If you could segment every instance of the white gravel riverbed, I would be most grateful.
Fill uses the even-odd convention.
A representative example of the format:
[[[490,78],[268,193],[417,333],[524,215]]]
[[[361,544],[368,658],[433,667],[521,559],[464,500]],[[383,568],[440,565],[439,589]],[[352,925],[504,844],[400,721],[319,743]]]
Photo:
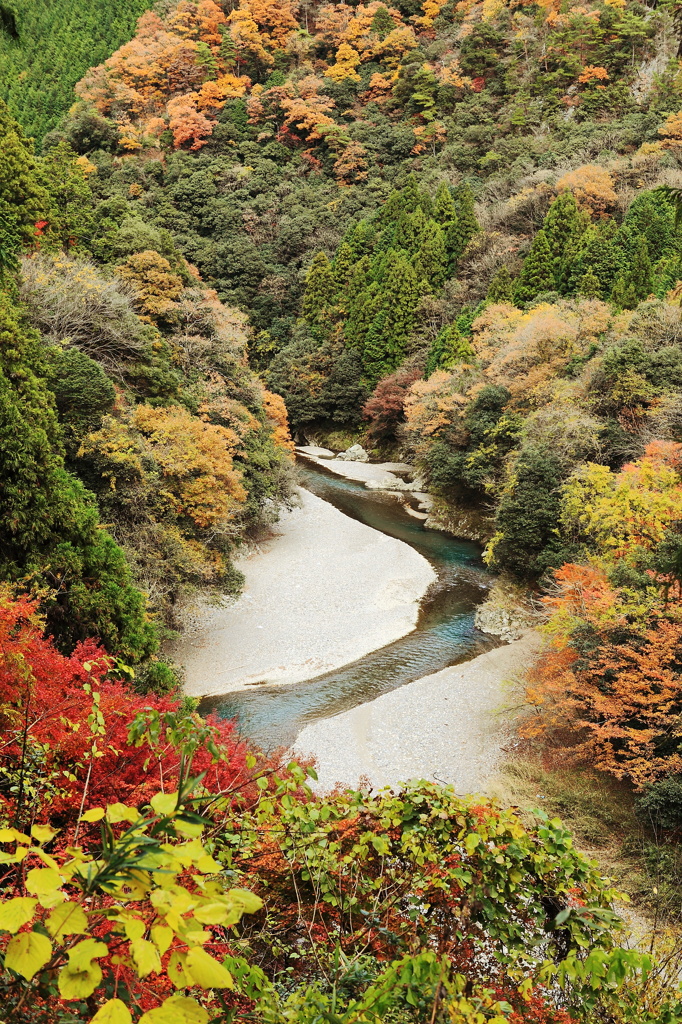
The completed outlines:
[[[299,756],[316,756],[320,792],[340,784],[353,787],[364,781],[374,788],[393,786],[417,777],[453,784],[460,793],[482,792],[495,777],[512,717],[504,708],[514,701],[514,693],[520,673],[533,661],[540,644],[539,634],[531,630],[521,639],[401,687],[342,714],[308,725],[297,737],[292,753]]]
[[[185,669],[185,692],[194,696],[226,693],[262,683],[290,683],[302,681],[345,665],[404,636],[415,628],[421,598],[437,576],[428,561],[411,547],[346,516],[330,504],[303,489],[301,507],[283,514],[270,539],[237,562],[247,581],[240,599],[222,608],[202,607],[194,617],[199,627],[186,633],[170,653]]]

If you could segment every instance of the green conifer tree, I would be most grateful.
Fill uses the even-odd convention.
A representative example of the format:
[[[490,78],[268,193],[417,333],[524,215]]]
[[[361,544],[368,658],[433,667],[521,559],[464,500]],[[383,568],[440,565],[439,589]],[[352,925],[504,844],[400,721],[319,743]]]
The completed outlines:
[[[377,8],[370,26],[370,32],[377,34],[382,41],[390,32],[395,29],[396,25],[388,10],[384,5]]]
[[[364,374],[371,388],[384,376],[392,371],[393,366],[388,354],[386,314],[382,308],[374,318],[369,327],[365,338],[362,356]]]
[[[434,203],[434,219],[443,227],[452,221],[456,219],[456,208],[450,187],[446,181],[442,181],[437,190]]]
[[[618,309],[634,309],[637,305],[638,300],[635,285],[624,275],[620,275],[615,282],[610,297],[612,304]]]
[[[385,314],[386,362],[390,371],[398,366],[404,357],[409,336],[413,328],[416,308],[423,294],[423,289],[411,264],[404,257],[399,257],[387,273],[381,291],[381,307]]]
[[[64,141],[49,150],[41,162],[42,179],[46,187],[49,198],[48,225],[45,241],[48,246],[68,251],[88,240],[94,229],[94,197],[83,168],[77,161],[77,156]]]
[[[337,289],[347,289],[355,264],[354,254],[350,246],[347,242],[342,242],[337,251],[334,257],[333,264],[333,271]]]
[[[565,293],[568,283],[563,271],[565,259],[571,246],[584,232],[586,226],[584,217],[577,207],[574,196],[570,191],[566,191],[555,199],[543,221],[542,228],[545,234],[551,255],[553,268],[555,288],[561,293]]]
[[[196,43],[196,63],[203,68],[205,80],[215,80],[218,70],[218,62],[216,57],[208,44],[201,40]]]
[[[306,279],[306,285],[302,307],[303,318],[311,324],[318,323],[323,320],[328,309],[333,304],[337,288],[333,270],[325,253],[319,251],[311,262]]]
[[[642,235],[638,235],[635,241],[631,261],[629,278],[635,292],[636,298],[640,301],[648,297],[652,290],[652,268],[648,250],[647,239]]]
[[[219,53],[220,59],[224,66],[227,72],[232,72],[237,64],[237,51],[231,34],[228,27],[221,26],[222,39],[220,44]]]
[[[447,276],[448,262],[444,232],[435,220],[429,220],[424,227],[418,251],[413,259],[413,263],[418,279],[424,278],[432,288],[439,288],[445,281]]]
[[[590,265],[585,273],[580,279],[576,288],[576,294],[589,298],[601,298],[601,286],[599,280],[594,273],[593,269]]]
[[[17,235],[23,242],[34,239],[34,226],[37,221],[45,218],[47,207],[47,195],[39,180],[37,165],[31,140],[26,139],[20,126],[10,114],[6,104],[0,99],[0,219],[6,226],[6,230]]]
[[[526,303],[531,301],[540,293],[552,290],[554,286],[554,277],[551,253],[544,232],[541,228],[535,236],[529,252],[524,261],[523,268],[515,286],[514,298],[517,303]]]
[[[507,265],[503,263],[497,270],[491,279],[486,297],[488,301],[495,303],[513,303],[514,299],[514,288],[513,279]]]
[[[443,328],[434,340],[428,355],[425,371],[425,377],[427,378],[438,369],[449,370],[460,363],[467,361],[473,357],[473,350],[468,339],[463,336],[453,323]]]
[[[446,243],[449,255],[451,272],[455,272],[457,264],[470,240],[480,230],[474,211],[474,198],[469,184],[465,183],[455,189],[456,218],[449,223],[446,232]]]
[[[366,287],[360,291],[350,304],[349,313],[344,323],[344,337],[348,345],[362,352],[365,346],[367,334],[380,306],[381,295],[379,286],[376,282],[372,282]]]

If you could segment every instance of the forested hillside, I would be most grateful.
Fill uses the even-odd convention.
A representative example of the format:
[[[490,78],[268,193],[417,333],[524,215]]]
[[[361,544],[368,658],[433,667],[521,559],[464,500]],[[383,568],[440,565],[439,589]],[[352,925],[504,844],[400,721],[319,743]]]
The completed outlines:
[[[422,782],[396,793],[313,795],[306,781],[315,771],[249,751],[229,723],[200,718],[159,649],[193,596],[239,593],[234,551],[293,502],[291,432],[321,442],[338,435],[415,465],[445,524],[475,511],[488,565],[528,591],[544,611],[546,643],[528,681],[521,739],[549,766],[573,764],[619,784],[645,823],[648,888],[679,904],[682,674],[682,76],[678,8],[629,0],[471,0],[329,3],[312,0],[160,0],[158,4],[35,1],[3,6],[0,75],[7,105],[0,105],[0,519],[0,988],[6,1020],[34,1024],[226,1024],[237,1021],[355,1024],[670,1024],[681,1019],[679,929],[666,917],[661,959],[625,947],[613,905],[621,895],[551,814],[527,815]]]
[[[101,0],[79,0],[78,4],[64,0],[17,0],[2,6],[7,13],[0,36],[0,98],[7,102],[12,113],[19,118],[28,134],[41,139],[46,132],[54,128],[72,104],[74,85],[93,63],[104,59],[118,46],[130,37],[137,18],[151,5],[145,0],[121,0],[114,4]]]

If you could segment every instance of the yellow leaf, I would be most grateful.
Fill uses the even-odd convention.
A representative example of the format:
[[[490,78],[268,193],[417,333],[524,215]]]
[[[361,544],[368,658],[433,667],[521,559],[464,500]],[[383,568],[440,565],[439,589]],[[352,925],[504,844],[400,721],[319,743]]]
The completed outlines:
[[[204,989],[221,988],[233,988],[234,984],[230,972],[213,958],[201,947],[195,947],[187,953],[185,965],[186,971],[194,983]]]
[[[91,962],[87,968],[72,967],[70,964],[63,968],[59,975],[59,987],[60,995],[65,999],[85,999],[92,995],[102,979],[102,971],[97,963]]]
[[[223,903],[214,902],[206,904],[195,911],[194,916],[196,920],[203,924],[207,924],[211,925],[224,923],[230,912],[229,908]]]
[[[130,941],[130,947],[136,966],[139,977],[143,978],[152,972],[159,973],[161,970],[161,964],[158,952],[155,945],[149,941],[141,938]]]
[[[168,976],[175,987],[179,989],[183,989],[191,986],[192,981],[185,969],[186,959],[186,954],[177,951],[172,953],[168,963],[167,972]]]
[[[27,897],[17,897],[6,902],[0,905],[0,930],[4,930],[15,934],[22,926],[30,921],[34,915],[35,909],[37,905],[37,900]]]
[[[52,946],[50,940],[45,936],[36,932],[30,932],[16,935],[10,940],[5,953],[5,968],[12,970],[29,980],[49,961],[52,953]]]
[[[145,922],[138,918],[128,918],[124,920],[125,934],[129,940],[135,940],[143,938],[146,928]]]
[[[52,868],[34,868],[27,873],[26,880],[26,887],[28,891],[39,897],[53,895],[56,890],[60,889],[63,883],[58,871]]]
[[[120,999],[111,999],[101,1007],[91,1019],[90,1024],[131,1024],[132,1020],[131,1014],[127,1006]]]
[[[164,1001],[161,1006],[145,1013],[139,1020],[139,1024],[209,1024],[209,1013],[193,999],[177,995],[174,995]]]
[[[34,825],[31,829],[31,836],[41,844],[47,843],[57,835],[57,831],[53,829],[48,825]]]
[[[85,969],[89,967],[93,959],[106,956],[108,952],[108,948],[105,943],[92,938],[88,938],[77,943],[69,952],[69,966],[78,969]]]
[[[168,794],[162,793],[158,793],[153,796],[150,802],[152,808],[157,815],[164,816],[172,814],[177,809],[178,796],[178,792]]]
[[[163,925],[154,925],[151,930],[152,939],[159,950],[161,954],[165,953],[170,946],[173,939],[174,933],[170,927]]]
[[[102,808],[91,808],[82,815],[81,820],[86,822],[93,823],[102,819],[105,815],[105,810]]]
[[[45,922],[47,930],[53,938],[59,939],[67,935],[87,933],[88,920],[84,911],[76,902],[65,902],[54,909]]]
[[[208,873],[219,872],[222,870],[222,866],[208,854],[205,854],[197,859],[196,864],[197,869],[203,873]]]
[[[122,803],[118,802],[107,806],[106,813],[107,820],[111,823],[115,824],[123,821],[127,821],[133,824],[140,817],[140,813],[136,808],[128,806]]]
[[[88,938],[77,943],[69,952],[69,964],[60,971],[58,984],[61,996],[66,999],[84,999],[90,997],[102,980],[102,972],[98,964],[94,963],[95,958],[104,956],[109,952],[106,944],[92,938]]]

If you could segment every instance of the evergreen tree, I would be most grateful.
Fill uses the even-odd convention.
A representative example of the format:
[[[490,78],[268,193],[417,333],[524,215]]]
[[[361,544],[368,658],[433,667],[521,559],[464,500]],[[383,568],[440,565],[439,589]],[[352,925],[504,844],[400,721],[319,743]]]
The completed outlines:
[[[412,266],[406,259],[400,257],[386,274],[381,291],[381,305],[386,315],[385,325],[386,332],[387,357],[390,370],[395,369],[404,357],[409,336],[413,328],[416,308],[424,292]]]
[[[497,270],[491,279],[486,297],[488,301],[495,303],[513,303],[514,299],[514,290],[513,279],[507,265],[503,263]]]
[[[633,250],[630,269],[630,280],[638,300],[644,300],[652,291],[652,268],[649,256],[647,240],[644,236],[638,235]]]
[[[616,280],[610,295],[611,302],[618,309],[634,309],[638,302],[636,289],[633,283],[624,275],[620,275]]]
[[[351,301],[349,314],[344,324],[344,336],[347,344],[362,352],[365,346],[367,334],[380,306],[380,291],[379,286],[376,282],[372,282]]]
[[[66,142],[61,142],[49,151],[41,162],[42,175],[49,197],[48,226],[46,241],[49,245],[67,251],[91,237],[94,227],[93,215],[94,203],[93,194],[83,169],[77,161],[77,157]]]
[[[323,319],[327,310],[333,303],[337,289],[333,270],[325,253],[320,251],[314,258],[310,265],[306,280],[306,285],[302,308],[303,318],[311,324],[318,322]]]
[[[578,250],[570,255],[570,262],[565,265],[569,281],[569,291],[575,291],[578,282],[590,267],[600,283],[601,294],[605,296],[610,294],[617,277],[628,273],[628,258],[622,247],[614,244],[611,231],[593,226],[587,230],[580,240]]]
[[[418,251],[413,259],[413,263],[418,279],[425,279],[432,288],[439,288],[446,280],[448,264],[444,233],[435,220],[429,220],[425,225]]]
[[[219,57],[227,72],[232,72],[237,64],[237,51],[231,33],[227,27],[221,25],[221,32],[222,38],[219,50]]]
[[[383,376],[391,372],[393,366],[388,354],[386,315],[385,310],[381,309],[370,324],[364,343],[362,359],[364,373],[367,380],[372,388]]]
[[[464,183],[455,190],[456,218],[448,224],[446,231],[446,243],[450,260],[450,270],[455,270],[458,262],[472,237],[480,230],[474,211],[474,199],[473,194],[468,184]]]
[[[10,114],[6,105],[0,101],[0,190],[0,222],[7,226],[5,230],[25,241],[33,240],[35,222],[44,218],[47,206],[47,197],[44,189],[39,182],[36,160],[34,156],[32,142],[25,137],[21,128]]]
[[[599,280],[594,273],[593,268],[590,266],[579,281],[576,290],[576,294],[589,298],[601,298],[601,288]]]
[[[355,262],[353,251],[347,242],[342,242],[335,255],[333,262],[333,272],[336,285],[338,290],[346,290],[354,270]]]
[[[446,181],[442,181],[437,190],[434,203],[434,219],[443,227],[456,219],[456,208],[450,187]]]
[[[377,8],[370,26],[370,32],[375,33],[382,40],[391,32],[396,28],[395,23],[388,10],[384,5]]]
[[[460,363],[469,360],[473,355],[473,350],[468,339],[463,337],[455,325],[448,325],[442,329],[434,340],[428,355],[425,371],[425,377],[427,378],[438,369],[449,370]]]
[[[570,191],[566,191],[555,199],[544,219],[542,227],[551,253],[555,288],[562,293],[566,291],[567,282],[563,270],[565,258],[571,246],[583,233],[585,229],[585,219],[576,205],[574,196]]]
[[[544,231],[540,229],[535,236],[530,250],[524,261],[523,267],[515,288],[514,298],[517,303],[527,303],[531,301],[539,294],[553,289],[554,285],[554,277],[551,254]]]

